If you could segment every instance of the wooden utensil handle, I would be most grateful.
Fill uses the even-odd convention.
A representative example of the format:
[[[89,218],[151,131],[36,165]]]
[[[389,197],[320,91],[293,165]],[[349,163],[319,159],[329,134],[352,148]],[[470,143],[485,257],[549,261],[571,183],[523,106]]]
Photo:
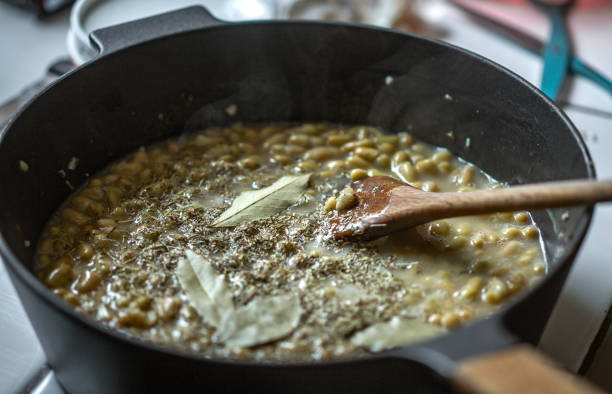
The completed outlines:
[[[452,383],[458,391],[466,393],[489,394],[600,394],[606,393],[583,379],[560,369],[555,363],[531,346],[526,344],[520,344],[496,353],[468,359],[460,363],[452,379]]]
[[[523,209],[551,208],[584,204],[589,204],[599,201],[612,201],[612,181],[588,181],[573,181],[553,182],[528,185],[513,186],[509,188],[461,193],[452,193],[457,201],[461,200],[462,214],[474,214],[498,211],[509,211]]]

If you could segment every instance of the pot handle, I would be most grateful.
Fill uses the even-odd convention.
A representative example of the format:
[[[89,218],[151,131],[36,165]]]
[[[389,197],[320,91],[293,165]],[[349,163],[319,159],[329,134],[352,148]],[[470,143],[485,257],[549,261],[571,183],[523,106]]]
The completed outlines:
[[[523,343],[500,351],[467,359],[460,362],[451,378],[452,385],[461,393],[491,394],[538,393],[545,394],[604,394],[604,392],[585,380],[577,376],[563,370],[550,359],[534,347]]]
[[[90,35],[90,40],[99,51],[99,57],[115,52],[121,49],[173,34],[196,30],[201,28],[222,25],[227,23],[216,18],[207,10],[203,7],[199,6],[194,6],[174,11],[100,29],[93,31]]]
[[[491,318],[478,322],[471,327],[457,330],[451,335],[443,336],[417,347],[401,348],[389,353],[399,358],[407,358],[425,365],[432,369],[437,375],[447,379],[450,384],[457,392],[480,394],[504,394],[527,393],[550,394],[603,394],[603,392],[582,378],[565,371],[533,346],[523,342],[506,328],[500,319]]]

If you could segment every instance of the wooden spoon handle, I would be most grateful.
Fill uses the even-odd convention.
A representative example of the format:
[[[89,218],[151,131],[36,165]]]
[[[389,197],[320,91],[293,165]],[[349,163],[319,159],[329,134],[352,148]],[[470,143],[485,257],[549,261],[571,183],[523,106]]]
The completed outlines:
[[[527,209],[551,208],[584,204],[590,204],[600,201],[612,201],[612,181],[600,181],[585,180],[581,181],[567,181],[543,183],[515,186],[507,188],[459,193],[434,193],[430,195],[431,201],[427,204],[432,212],[439,212],[439,217],[448,217]]]
[[[576,376],[562,370],[549,359],[530,345],[520,344],[496,353],[468,359],[461,362],[452,379],[454,386],[461,392],[483,394],[516,394],[603,394],[604,392],[586,381]]]

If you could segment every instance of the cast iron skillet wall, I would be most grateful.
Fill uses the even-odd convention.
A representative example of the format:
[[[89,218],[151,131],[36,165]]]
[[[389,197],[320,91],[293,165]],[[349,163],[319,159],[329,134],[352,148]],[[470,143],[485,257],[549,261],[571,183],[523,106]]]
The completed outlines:
[[[67,75],[28,105],[6,129],[0,142],[0,176],[3,186],[0,196],[0,251],[49,361],[64,386],[71,392],[171,392],[195,390],[301,391],[310,392],[438,391],[445,385],[433,377],[430,367],[443,374],[450,372],[455,360],[503,347],[515,341],[510,333],[530,342],[537,341],[591,218],[591,208],[571,208],[568,222],[559,220],[563,210],[537,213],[552,270],[544,283],[516,300],[493,317],[471,325],[439,339],[360,360],[302,365],[267,365],[203,359],[155,347],[114,332],[84,316],[77,315],[27,272],[32,266],[34,247],[25,247],[25,239],[35,244],[48,217],[70,193],[66,181],[77,187],[107,163],[145,144],[207,125],[233,122],[224,109],[232,103],[239,109],[236,118],[245,121],[289,120],[370,123],[393,131],[408,130],[418,138],[447,148],[481,167],[501,181],[519,183],[595,176],[591,160],[576,130],[560,110],[529,84],[491,62],[450,46],[406,34],[379,29],[337,24],[284,22],[224,24],[214,20],[201,8],[190,9],[93,33],[107,55]],[[75,172],[65,169],[72,156],[81,159]],[[19,159],[29,163],[29,172],[19,171]],[[154,40],[148,39],[177,31],[182,33]]]

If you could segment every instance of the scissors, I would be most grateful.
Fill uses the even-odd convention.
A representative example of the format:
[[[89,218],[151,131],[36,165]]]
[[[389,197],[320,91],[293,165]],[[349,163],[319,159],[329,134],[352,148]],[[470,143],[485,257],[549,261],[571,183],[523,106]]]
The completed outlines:
[[[542,91],[553,100],[557,99],[562,86],[568,74],[580,75],[598,85],[612,95],[612,80],[591,67],[572,52],[569,37],[565,23],[565,18],[574,1],[555,2],[538,0],[530,0],[532,4],[536,5],[547,14],[551,24],[551,32],[549,40],[546,44],[538,39],[510,26],[482,14],[460,0],[447,0],[452,4],[461,9],[485,27],[489,28],[503,37],[537,55],[543,56],[544,66],[541,87]]]

